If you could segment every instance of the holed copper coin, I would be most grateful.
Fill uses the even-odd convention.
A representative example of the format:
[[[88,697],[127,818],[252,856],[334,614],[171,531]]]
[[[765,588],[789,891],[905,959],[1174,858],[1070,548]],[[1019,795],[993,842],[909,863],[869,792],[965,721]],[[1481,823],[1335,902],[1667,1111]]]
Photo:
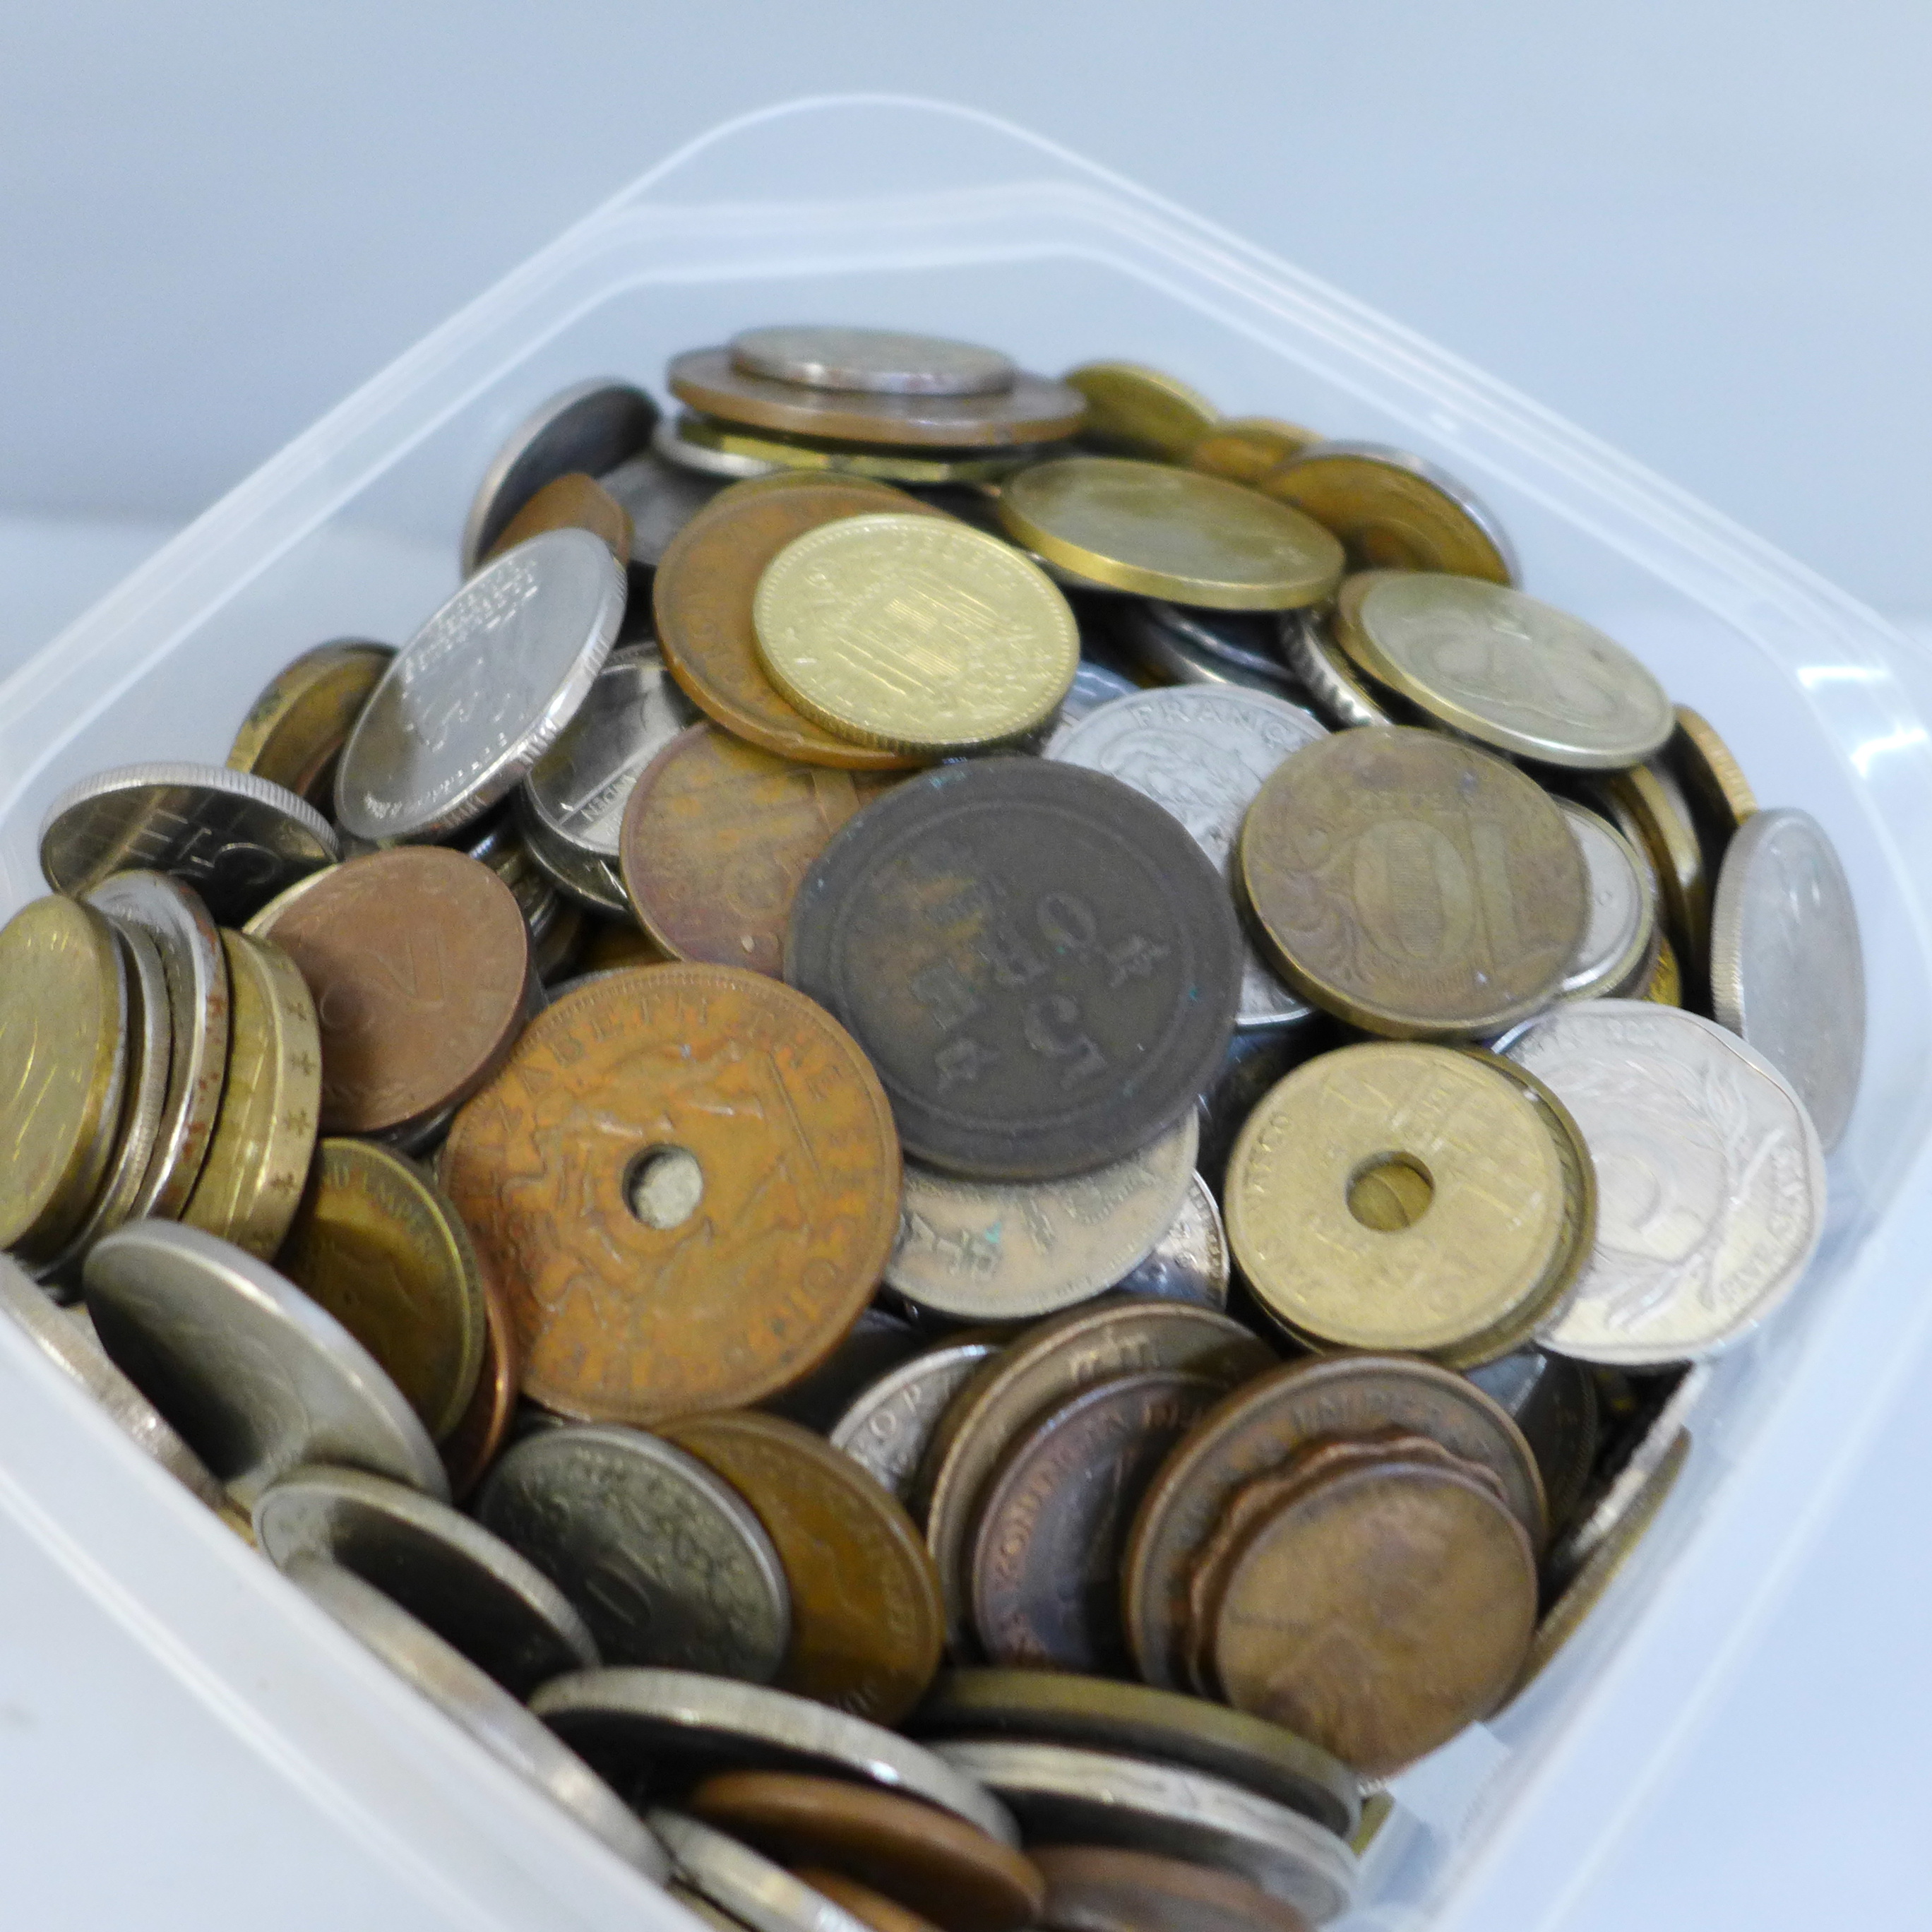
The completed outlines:
[[[1236,1874],[1172,1858],[1111,1847],[1055,1845],[1036,1847],[1030,1856],[1047,1880],[1048,1894],[1040,1923],[1046,1932],[1309,1932],[1309,1922],[1301,1912]]]

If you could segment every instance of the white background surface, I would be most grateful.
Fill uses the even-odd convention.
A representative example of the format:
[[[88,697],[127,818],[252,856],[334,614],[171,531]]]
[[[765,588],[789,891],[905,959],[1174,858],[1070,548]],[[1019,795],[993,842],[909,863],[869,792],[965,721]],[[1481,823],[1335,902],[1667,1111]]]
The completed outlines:
[[[986,0],[971,9],[838,0],[814,7],[340,4],[304,9],[209,0],[191,8],[72,4],[0,22],[0,669],[46,637],[160,539],[453,308],[662,153],[728,114],[799,93],[866,87],[925,92],[1007,113],[1330,278],[1612,440],[1872,602],[1908,620],[1928,611],[1923,532],[1932,522],[1924,348],[1932,309],[1924,205],[1932,176],[1932,16],[1891,4],[1840,10],[1636,0],[1615,10],[1238,0],[1213,10]],[[1742,1668],[1570,1922],[1574,1930],[1910,1922],[1923,1880],[1932,1689],[1918,1646],[1932,1564],[1924,1528],[1932,1415],[1908,1396]],[[57,1780],[74,1840],[9,1846],[9,1922],[105,1927],[136,1898],[147,1927],[228,1928],[211,1904],[273,1895],[272,1847],[210,1839],[224,1883],[126,1890],[87,1868],[102,1848],[136,1844],[142,1780],[170,1774],[163,1739],[118,1767],[41,1750],[0,1708],[0,1845],[10,1780]],[[79,1710],[88,1624],[46,1653],[77,1676],[50,1706]]]

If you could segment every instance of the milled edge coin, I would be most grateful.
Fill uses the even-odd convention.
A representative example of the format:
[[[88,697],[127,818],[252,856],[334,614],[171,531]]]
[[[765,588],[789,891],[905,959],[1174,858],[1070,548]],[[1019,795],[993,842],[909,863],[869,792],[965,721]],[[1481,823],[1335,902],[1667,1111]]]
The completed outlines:
[[[1320,610],[1284,613],[1281,620],[1283,655],[1288,666],[1300,680],[1318,709],[1337,729],[1389,724],[1396,722],[1382,700],[1357,673],[1345,653],[1328,634],[1328,616]]]
[[[1230,1255],[1221,1212],[1211,1188],[1197,1171],[1172,1223],[1139,1264],[1113,1285],[1116,1294],[1180,1301],[1217,1310],[1226,1310],[1230,1288]]]

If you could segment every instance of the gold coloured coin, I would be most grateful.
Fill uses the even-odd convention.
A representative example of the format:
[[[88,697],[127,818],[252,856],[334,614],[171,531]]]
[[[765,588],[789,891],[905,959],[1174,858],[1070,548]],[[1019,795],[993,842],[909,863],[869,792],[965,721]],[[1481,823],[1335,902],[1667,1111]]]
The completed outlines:
[[[773,430],[753,430],[715,417],[686,411],[675,419],[675,432],[686,444],[724,456],[772,464],[784,470],[867,478],[892,484],[926,487],[997,482],[1040,455],[1040,446],[1027,445],[1004,450],[922,451],[885,445],[822,442]]]
[[[1168,463],[1184,463],[1198,442],[1220,422],[1220,413],[1205,397],[1180,381],[1153,368],[1128,362],[1106,361],[1085,364],[1067,372],[1060,380],[1085,398],[1087,409],[1080,427],[1081,440],[1110,454]]]
[[[1252,488],[1280,464],[1322,440],[1316,432],[1270,417],[1221,419],[1193,444],[1184,458],[1188,466]]]
[[[1052,563],[1103,585],[1169,602],[1224,610],[1253,610],[1297,609],[1330,596],[1344,568],[1341,545],[1317,524],[1298,512],[1220,478],[1160,464],[1095,455],[1059,458],[1020,471],[1002,488],[998,506],[1002,524],[1013,540]]]
[[[1731,837],[1758,809],[1754,793],[1740,764],[1722,738],[1701,715],[1686,706],[1676,707],[1676,729],[1660,754],[1660,763],[1675,778],[1688,804],[1702,846],[1707,874],[1714,880]]]
[[[359,640],[339,640],[316,646],[292,662],[261,692],[239,728],[226,760],[228,766],[279,784],[327,814],[333,811],[335,764],[358,716],[395,655],[393,647]]]
[[[1681,982],[1679,1004],[1701,1007],[1708,975],[1712,881],[1688,803],[1676,780],[1658,760],[1610,775],[1602,782],[1598,798],[1620,830],[1649,860],[1657,880],[1664,929],[1676,956]]]
[[[538,490],[522,506],[478,562],[478,568],[527,540],[550,531],[571,528],[584,528],[603,541],[620,567],[628,564],[634,532],[631,514],[590,476],[573,471],[556,478]]]
[[[926,517],[866,514],[826,524],[794,539],[766,566],[755,596],[753,616],[760,662],[775,685],[806,716],[859,744],[934,757],[1019,739],[1047,722],[1070,686],[1079,654],[1078,629],[1064,596],[1042,571],[999,540],[952,520]]]
[[[1638,997],[1657,1004],[1679,1007],[1683,1004],[1682,980],[1676,955],[1667,936],[1659,934],[1658,957],[1648,981]]]

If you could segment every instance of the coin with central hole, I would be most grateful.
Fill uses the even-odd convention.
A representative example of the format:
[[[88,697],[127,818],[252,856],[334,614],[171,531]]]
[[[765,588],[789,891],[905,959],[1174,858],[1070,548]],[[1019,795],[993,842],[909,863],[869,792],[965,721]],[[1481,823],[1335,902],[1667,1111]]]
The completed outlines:
[[[896,1232],[900,1163],[886,1097],[861,1051],[821,1008],[776,982],[712,966],[634,968],[594,980],[550,1006],[526,1028],[496,1079],[460,1111],[440,1160],[442,1183],[511,1297],[525,1361],[524,1392],[560,1414],[637,1423],[754,1402],[803,1376],[835,1348],[872,1295]]]

